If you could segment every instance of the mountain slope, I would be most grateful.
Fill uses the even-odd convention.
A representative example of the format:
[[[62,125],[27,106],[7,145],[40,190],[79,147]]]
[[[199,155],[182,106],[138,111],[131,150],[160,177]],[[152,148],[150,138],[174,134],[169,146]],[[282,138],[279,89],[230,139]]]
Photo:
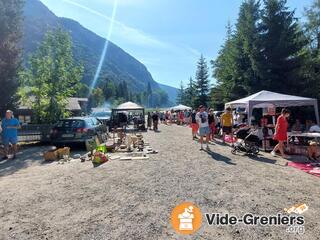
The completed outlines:
[[[24,34],[23,43],[25,60],[29,54],[35,51],[47,31],[54,28],[61,27],[70,33],[73,41],[74,50],[73,50],[76,60],[84,65],[85,69],[83,82],[90,85],[100,60],[101,53],[103,49],[106,40],[89,30],[80,25],[79,23],[73,20],[64,18],[60,18],[56,16],[43,4],[38,0],[27,0],[25,5],[24,12],[25,19],[24,24]],[[119,47],[111,42],[109,42],[108,49],[101,72],[99,81],[103,81],[107,78],[115,82],[126,81],[132,91],[142,91],[146,89],[149,82],[154,90],[161,89],[157,82],[155,82],[150,73],[144,65]]]
[[[178,93],[179,90],[176,88],[162,84],[158,83],[159,87],[168,94],[169,100],[173,105],[175,105]]]

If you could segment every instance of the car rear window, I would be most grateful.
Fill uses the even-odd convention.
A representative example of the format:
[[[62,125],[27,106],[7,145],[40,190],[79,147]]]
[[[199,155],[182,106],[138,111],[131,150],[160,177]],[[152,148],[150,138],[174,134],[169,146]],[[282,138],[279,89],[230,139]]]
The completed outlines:
[[[111,116],[111,112],[94,112],[90,115],[93,117],[99,118],[100,117],[110,117]]]
[[[84,127],[84,121],[82,120],[62,120],[57,123],[57,127],[70,128],[79,128]]]

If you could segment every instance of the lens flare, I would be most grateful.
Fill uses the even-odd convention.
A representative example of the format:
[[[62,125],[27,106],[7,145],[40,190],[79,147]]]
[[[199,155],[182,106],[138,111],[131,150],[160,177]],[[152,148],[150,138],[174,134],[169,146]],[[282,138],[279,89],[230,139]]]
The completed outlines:
[[[113,8],[112,12],[112,16],[110,21],[109,28],[106,40],[101,56],[94,78],[90,86],[89,96],[90,96],[94,88],[96,87],[98,79],[100,75],[101,70],[106,56],[110,39],[112,34],[114,24],[117,10],[118,2],[118,0],[114,0]]]

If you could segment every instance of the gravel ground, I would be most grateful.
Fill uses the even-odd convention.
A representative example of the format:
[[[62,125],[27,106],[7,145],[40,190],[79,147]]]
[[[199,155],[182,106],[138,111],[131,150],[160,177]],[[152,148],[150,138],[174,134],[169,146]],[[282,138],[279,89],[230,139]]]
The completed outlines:
[[[320,179],[285,165],[286,161],[271,157],[267,154],[254,158],[231,155],[229,147],[217,143],[210,146],[211,152],[200,152],[198,143],[191,140],[191,130],[186,127],[161,125],[158,134],[150,131],[144,137],[159,154],[151,155],[149,160],[122,161],[114,160],[93,169],[91,162],[81,163],[77,161],[62,165],[55,163],[41,165],[39,147],[26,150],[13,164],[0,163],[0,239],[122,239],[297,239],[320,239],[320,214],[319,187]],[[191,201],[199,207],[203,213],[210,212],[231,213],[239,217],[248,212],[268,215],[283,212],[283,208],[302,202],[308,204],[309,210],[305,212],[305,235],[286,234],[286,227],[270,227],[237,225],[220,227],[207,225],[204,218],[201,229],[193,236],[181,236],[176,234],[170,224],[170,213],[175,206],[186,201]]]

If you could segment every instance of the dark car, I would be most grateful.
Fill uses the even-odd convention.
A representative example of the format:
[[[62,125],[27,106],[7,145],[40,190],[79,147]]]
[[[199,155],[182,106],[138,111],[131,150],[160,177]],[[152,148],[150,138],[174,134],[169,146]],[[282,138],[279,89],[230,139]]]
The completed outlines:
[[[111,115],[111,111],[100,110],[97,110],[93,111],[90,115],[90,117],[98,118],[97,119],[107,126],[109,126],[110,122]]]
[[[102,131],[103,127],[100,121],[95,118],[91,117],[77,117],[75,118],[61,119],[55,124],[51,131],[50,136],[52,143],[56,144],[77,143],[85,143],[86,140],[93,139],[98,133]]]

